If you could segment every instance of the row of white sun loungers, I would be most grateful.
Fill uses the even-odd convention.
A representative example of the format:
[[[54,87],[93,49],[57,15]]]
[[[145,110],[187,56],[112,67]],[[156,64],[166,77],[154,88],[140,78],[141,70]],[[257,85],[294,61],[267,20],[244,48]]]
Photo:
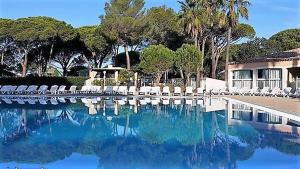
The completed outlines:
[[[228,91],[224,89],[211,90],[211,93],[215,95],[220,95],[218,94],[225,95],[241,95],[246,96],[244,95],[255,96],[261,96],[282,97],[300,97],[300,88],[299,88],[293,93],[291,93],[292,89],[291,87],[288,87],[282,90],[280,88],[276,87],[271,90],[270,89],[269,87],[265,87],[262,89],[258,89],[258,87],[255,87],[251,89],[244,87],[246,88],[237,89],[239,88],[233,87]]]
[[[60,94],[75,93],[77,87],[75,86],[71,86],[69,90],[66,90],[66,86],[60,86],[54,85],[49,88],[47,85],[38,86],[36,85],[32,85],[28,86],[26,85],[14,86],[9,85],[1,87],[0,88],[0,94],[7,95],[27,95],[40,94],[38,95],[47,94]]]
[[[28,86],[24,85],[16,86],[7,85],[0,87],[0,94],[7,95],[31,95],[35,94],[40,95],[50,94],[54,95],[67,94],[93,94],[120,95],[139,95],[172,96],[199,96],[205,93],[203,88],[197,88],[196,92],[194,92],[193,87],[186,87],[184,93],[181,87],[174,87],[174,91],[171,93],[170,89],[167,85],[161,89],[159,86],[154,87],[148,86],[142,86],[139,90],[134,86],[130,86],[129,89],[125,86],[106,86],[103,91],[100,86],[82,86],[81,90],[77,90],[77,86],[71,86],[68,91],[65,86],[60,86],[54,85],[49,88],[47,85],[38,86],[36,85],[32,85]],[[300,87],[293,93],[291,93],[292,88],[288,87],[282,90],[278,88],[273,88],[271,91],[269,87],[265,87],[260,90],[256,87],[250,89],[245,87],[240,89],[233,87],[229,90],[223,89],[213,89],[207,92],[208,94],[217,95],[234,95],[267,96],[271,96],[275,97],[279,96],[284,97],[300,97]]]

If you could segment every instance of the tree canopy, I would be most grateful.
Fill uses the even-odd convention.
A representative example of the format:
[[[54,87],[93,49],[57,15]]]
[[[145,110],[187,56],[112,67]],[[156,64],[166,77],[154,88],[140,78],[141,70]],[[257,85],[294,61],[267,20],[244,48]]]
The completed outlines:
[[[300,48],[300,29],[298,28],[294,29],[288,29],[280,32],[270,37],[269,41],[278,47],[278,51],[285,51],[297,48]]]
[[[167,48],[162,45],[152,45],[142,51],[140,59],[141,61],[139,65],[139,67],[144,73],[153,75],[156,79],[156,83],[160,82],[161,75],[165,72],[169,71],[172,68],[173,64],[174,56],[174,52]]]
[[[111,0],[105,4],[105,15],[101,16],[101,23],[104,34],[111,39],[116,42],[116,46],[123,46],[126,54],[127,65],[127,69],[130,69],[130,60],[128,48],[130,46],[140,46],[145,33],[147,25],[144,18],[144,0]]]
[[[186,78],[186,82],[189,82],[190,76],[193,74],[195,74],[202,69],[202,61],[203,57],[202,54],[195,45],[185,44],[175,52],[175,66],[181,70],[184,74]]]

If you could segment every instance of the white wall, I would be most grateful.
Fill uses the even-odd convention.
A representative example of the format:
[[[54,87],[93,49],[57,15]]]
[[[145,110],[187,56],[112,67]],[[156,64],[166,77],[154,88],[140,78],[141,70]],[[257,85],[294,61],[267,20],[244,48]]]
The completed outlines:
[[[214,79],[210,78],[206,78],[205,83],[205,88],[207,92],[213,89],[224,89],[226,88],[226,84],[225,81]]]

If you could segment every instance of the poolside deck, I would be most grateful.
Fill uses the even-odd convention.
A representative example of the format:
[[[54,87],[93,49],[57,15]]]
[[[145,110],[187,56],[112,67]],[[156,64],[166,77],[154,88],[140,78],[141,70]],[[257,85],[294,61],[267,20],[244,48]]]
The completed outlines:
[[[284,112],[299,116],[300,116],[300,99],[288,98],[274,97],[270,97],[252,96],[227,96],[227,97],[245,102],[261,106],[273,109]]]

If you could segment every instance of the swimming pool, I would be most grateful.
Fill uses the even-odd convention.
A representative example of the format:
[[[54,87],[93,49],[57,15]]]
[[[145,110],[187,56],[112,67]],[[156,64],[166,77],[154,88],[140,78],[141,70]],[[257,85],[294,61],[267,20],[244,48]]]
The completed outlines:
[[[287,169],[300,167],[300,122],[283,116],[274,114],[233,101],[220,98],[190,99],[133,98],[125,97],[109,98],[83,98],[79,99],[57,98],[29,98],[25,99],[15,98],[2,98],[0,106],[0,168],[36,169],[40,168],[49,169],[120,169],[136,169],[205,168],[209,169],[222,168],[228,169],[235,168]]]

